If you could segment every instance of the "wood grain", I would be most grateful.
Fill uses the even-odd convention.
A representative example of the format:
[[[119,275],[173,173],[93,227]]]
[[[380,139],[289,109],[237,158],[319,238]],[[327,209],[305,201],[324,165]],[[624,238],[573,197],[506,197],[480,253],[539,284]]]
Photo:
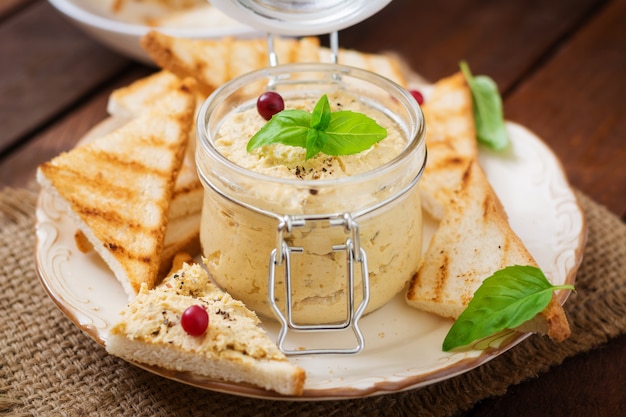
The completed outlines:
[[[626,352],[626,335],[623,335],[593,351],[581,354],[567,360],[563,364],[536,378],[510,388],[506,394],[497,398],[485,400],[475,406],[472,411],[459,414],[454,417],[509,417],[532,416],[568,417],[607,416],[622,416],[626,407],[626,391],[623,384],[626,367],[624,359]]]
[[[603,2],[595,0],[549,1],[471,1],[445,0],[428,2],[411,0],[394,0],[378,14],[360,24],[341,32],[339,36],[341,45],[371,52],[392,50],[400,55],[410,64],[411,68],[429,80],[434,81],[459,70],[459,61],[465,59],[476,74],[489,74],[505,92],[525,75],[556,44],[583,20],[591,14]]]
[[[0,155],[17,142],[43,126],[50,120],[68,110],[102,83],[129,66],[129,61],[99,45],[79,31],[66,20],[46,2],[38,2],[13,16],[10,20],[0,26],[0,58],[0,95],[9,98],[0,101]]]
[[[41,0],[2,0],[0,3],[0,19],[4,19],[8,18],[10,14],[21,8],[25,7],[32,3],[36,1],[43,1]]]
[[[120,77],[113,83],[108,85],[75,110],[66,115],[55,120],[44,130],[35,134],[31,140],[16,150],[4,161],[0,165],[0,186],[23,187],[35,180],[35,169],[39,164],[52,158],[62,152],[73,148],[80,139],[92,128],[107,117],[106,106],[110,93],[113,89],[128,85],[133,81],[144,76],[154,70],[140,65]]]
[[[562,162],[572,184],[588,194],[626,220],[626,104],[626,32],[623,19],[626,14],[626,1],[616,1],[609,4],[586,24],[543,65],[524,81],[506,100],[505,111],[508,117],[521,123],[535,131],[550,145]]]

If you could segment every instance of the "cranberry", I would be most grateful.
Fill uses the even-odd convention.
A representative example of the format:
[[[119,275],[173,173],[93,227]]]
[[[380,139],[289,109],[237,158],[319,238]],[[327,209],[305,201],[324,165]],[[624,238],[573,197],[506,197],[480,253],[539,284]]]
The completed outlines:
[[[422,94],[422,93],[417,90],[409,90],[410,94],[414,97],[418,104],[421,105],[424,103],[424,98]]]
[[[192,336],[201,336],[206,330],[209,323],[209,317],[205,308],[199,305],[192,305],[183,312],[181,319],[181,324],[186,333]]]
[[[264,93],[259,96],[256,103],[259,114],[266,120],[270,120],[273,115],[283,110],[284,108],[284,101],[281,95],[275,92],[268,91]]]

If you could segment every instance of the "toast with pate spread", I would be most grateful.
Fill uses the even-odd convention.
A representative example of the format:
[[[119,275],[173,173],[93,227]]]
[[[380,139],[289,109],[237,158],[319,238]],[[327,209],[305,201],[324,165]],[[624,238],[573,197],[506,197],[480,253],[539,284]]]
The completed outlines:
[[[411,281],[406,296],[407,303],[413,307],[445,317],[455,319],[461,314],[484,279],[506,266],[519,265],[538,266],[520,239],[510,227],[504,209],[478,163],[473,160],[464,173],[461,187],[455,193],[424,256],[423,264]],[[550,304],[534,319],[524,325],[524,331],[533,331],[549,335],[553,339],[560,341],[568,337],[570,333],[569,325],[562,307],[553,295]]]
[[[189,372],[194,374],[227,381],[250,384],[285,395],[297,396],[302,394],[305,377],[305,371],[291,363],[261,327],[258,317],[241,303],[222,291],[210,281],[207,273],[201,265],[184,262],[180,268],[176,267],[158,286],[150,290],[143,284],[139,293],[122,312],[120,321],[112,327],[105,346],[108,352],[129,361],[150,365],[178,372]],[[187,333],[181,324],[181,315],[191,305],[199,305],[205,308],[209,317],[208,327],[200,336],[193,336]]]
[[[201,91],[207,96],[224,83],[237,76],[269,66],[267,39],[242,39],[226,38],[218,40],[198,40],[177,38],[152,30],[142,38],[141,44],[153,60],[162,68],[181,77],[194,77],[201,87]],[[319,40],[314,37],[305,37],[300,39],[286,38],[275,38],[274,43],[278,64],[299,63],[330,62],[330,50],[320,46]],[[340,49],[338,53],[338,63],[363,68],[387,77],[402,85],[406,84],[400,62],[389,54],[369,54],[351,50]]]
[[[38,167],[37,178],[42,187],[58,197],[79,228],[122,284],[129,297],[133,297],[144,283],[150,289],[156,283],[161,262],[168,220],[168,213],[176,179],[184,157],[195,108],[195,98],[193,92],[194,80],[185,80],[179,87],[151,105],[148,110],[112,132],[60,155]]]

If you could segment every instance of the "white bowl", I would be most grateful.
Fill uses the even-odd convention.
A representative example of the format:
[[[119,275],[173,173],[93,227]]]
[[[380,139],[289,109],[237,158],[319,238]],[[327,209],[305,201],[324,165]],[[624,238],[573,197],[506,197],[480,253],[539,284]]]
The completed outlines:
[[[165,26],[149,26],[142,23],[140,5],[123,14],[117,14],[112,12],[109,7],[110,1],[102,0],[48,0],[52,5],[80,28],[95,39],[110,48],[133,59],[149,64],[155,65],[140,45],[140,38],[150,30],[155,29],[173,36],[197,39],[214,39],[229,36],[245,38],[265,36],[265,32],[260,32],[234,20],[226,16],[215,7],[208,5],[198,9],[184,19],[176,20]]]

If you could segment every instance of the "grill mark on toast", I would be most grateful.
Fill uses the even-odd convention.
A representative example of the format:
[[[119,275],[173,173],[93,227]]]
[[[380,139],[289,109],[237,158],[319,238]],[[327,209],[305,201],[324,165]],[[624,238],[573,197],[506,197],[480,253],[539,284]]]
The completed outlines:
[[[79,225],[88,227],[90,238],[108,263],[115,261],[111,266],[119,279],[125,282],[137,292],[141,284],[146,283],[150,289],[156,281],[167,225],[167,214],[175,183],[184,155],[196,101],[193,95],[195,82],[184,80],[177,89],[173,90],[148,112],[106,136],[72,150],[40,165],[41,175],[49,180],[53,186],[80,220]]]
[[[433,296],[431,300],[439,303],[443,301],[444,297],[444,290],[448,284],[449,278],[449,269],[448,271],[449,259],[448,254],[442,251],[441,253],[442,257],[441,262],[437,271],[435,288],[434,286],[433,291]]]
[[[85,175],[83,171],[77,169],[73,166],[64,164],[59,165],[46,162],[42,165],[42,169],[49,176],[54,175],[58,180],[63,181],[66,187],[73,187],[73,184],[81,184],[85,186],[80,189],[97,189],[100,194],[118,199],[122,198],[126,201],[133,201],[138,199],[141,195],[135,184],[127,184],[129,183],[117,184],[107,179],[111,178],[105,172],[101,171],[94,172],[92,176]],[[98,163],[105,161],[116,167],[124,171],[124,176],[129,175],[129,171],[142,174],[148,176],[166,178],[172,178],[171,174],[162,170],[156,169],[137,163],[127,163],[117,158],[110,158],[104,153]],[[95,152],[91,155],[85,155],[96,157],[92,160],[97,160],[96,154],[100,154],[103,152]],[[72,182],[68,184],[67,181],[71,178]]]

